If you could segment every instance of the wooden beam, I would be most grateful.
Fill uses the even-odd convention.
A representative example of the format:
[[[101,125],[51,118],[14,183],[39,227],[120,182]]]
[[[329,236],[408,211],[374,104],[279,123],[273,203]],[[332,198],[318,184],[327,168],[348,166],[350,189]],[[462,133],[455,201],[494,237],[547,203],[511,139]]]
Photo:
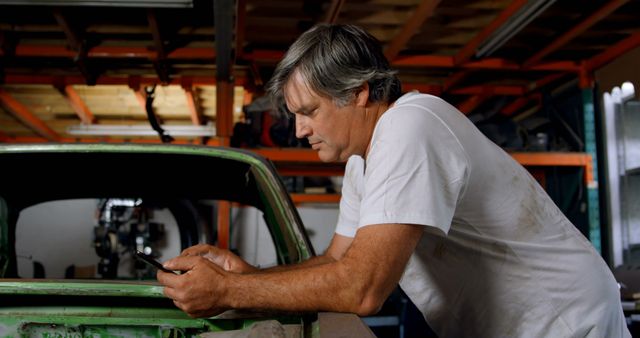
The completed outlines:
[[[88,107],[81,98],[75,90],[72,85],[65,85],[67,86],[57,88],[74,110],[76,114],[84,124],[94,124],[95,120],[94,116]]]
[[[0,87],[0,104],[2,104],[8,112],[12,114],[13,116],[35,132],[49,141],[60,141],[60,136],[55,131],[50,128],[41,120],[36,116],[24,105],[11,96],[12,95]]]
[[[391,41],[391,42],[384,52],[386,58],[390,61],[394,60],[402,49],[404,49],[405,45],[424,23],[427,18],[434,14],[435,9],[440,2],[440,0],[422,0],[407,22],[403,26],[400,31]]]
[[[519,10],[529,1],[525,0],[514,0],[511,4],[506,7],[502,12],[497,15],[495,19],[473,38],[455,55],[454,60],[457,65],[467,62],[473,56],[477,49],[487,38],[504,24]]]
[[[615,44],[605,51],[597,55],[586,61],[584,65],[585,69],[589,72],[595,71],[605,65],[627,52],[639,46],[640,46],[640,31],[636,31],[629,37]]]
[[[582,33],[595,24],[606,17],[621,6],[630,0],[611,0],[606,4],[581,22],[563,34],[544,48],[532,56],[523,63],[523,67],[529,67],[538,62],[547,55],[563,46],[572,39]]]
[[[329,7],[323,20],[323,22],[328,23],[334,23],[336,22],[345,0],[332,0],[332,1]]]

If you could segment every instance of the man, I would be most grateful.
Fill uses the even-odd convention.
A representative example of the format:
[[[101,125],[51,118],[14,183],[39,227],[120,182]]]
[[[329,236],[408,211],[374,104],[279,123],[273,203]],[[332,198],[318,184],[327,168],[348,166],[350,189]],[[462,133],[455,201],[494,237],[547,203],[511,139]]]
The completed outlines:
[[[307,139],[322,161],[347,161],[338,225],[327,253],[295,266],[260,271],[228,252],[204,244],[190,248],[164,265],[169,269],[188,271],[179,276],[158,272],[158,280],[165,285],[165,294],[191,316],[209,316],[231,308],[249,308],[351,312],[361,315],[375,314],[398,282],[439,336],[506,337],[628,337],[615,280],[606,265],[587,240],[570,223],[531,176],[505,152],[482,135],[464,115],[437,97],[412,92],[400,97],[400,83],[384,57],[378,40],[355,26],[319,25],[306,32],[293,44],[277,68],[268,88],[273,98],[295,115],[297,137]]]

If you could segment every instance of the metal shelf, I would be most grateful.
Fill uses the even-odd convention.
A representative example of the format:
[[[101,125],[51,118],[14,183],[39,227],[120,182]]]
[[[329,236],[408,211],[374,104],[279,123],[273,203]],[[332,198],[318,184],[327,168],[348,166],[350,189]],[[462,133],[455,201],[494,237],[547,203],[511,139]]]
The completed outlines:
[[[250,150],[271,160],[275,165],[281,176],[344,176],[344,163],[322,163],[318,157],[316,151],[310,149],[264,148]],[[594,184],[592,157],[588,153],[568,152],[513,152],[509,154],[521,164],[526,167],[571,166],[584,167],[584,178],[586,184]],[[290,194],[295,204],[304,203],[338,203],[340,199],[340,194]]]

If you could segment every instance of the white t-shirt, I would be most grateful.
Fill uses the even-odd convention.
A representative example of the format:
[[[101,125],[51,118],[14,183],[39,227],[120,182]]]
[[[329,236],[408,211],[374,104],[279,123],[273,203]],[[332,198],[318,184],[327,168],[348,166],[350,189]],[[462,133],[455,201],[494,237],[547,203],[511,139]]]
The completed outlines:
[[[416,93],[409,93],[398,99],[394,106],[382,115],[376,126],[367,160],[352,155],[347,164],[336,233],[353,238],[359,228],[372,224],[399,223],[424,225],[424,233],[406,267],[400,285],[423,314],[431,327],[441,337],[629,337],[621,307],[617,285],[608,267],[585,237],[574,227],[526,170],[486,137],[460,112],[440,98]]]

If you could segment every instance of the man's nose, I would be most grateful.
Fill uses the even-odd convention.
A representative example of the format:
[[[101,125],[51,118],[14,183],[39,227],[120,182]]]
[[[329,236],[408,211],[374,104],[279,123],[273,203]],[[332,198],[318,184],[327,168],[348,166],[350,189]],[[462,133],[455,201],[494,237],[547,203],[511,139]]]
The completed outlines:
[[[307,137],[311,134],[311,129],[308,125],[305,116],[301,116],[297,115],[295,117],[296,137],[301,139]]]

